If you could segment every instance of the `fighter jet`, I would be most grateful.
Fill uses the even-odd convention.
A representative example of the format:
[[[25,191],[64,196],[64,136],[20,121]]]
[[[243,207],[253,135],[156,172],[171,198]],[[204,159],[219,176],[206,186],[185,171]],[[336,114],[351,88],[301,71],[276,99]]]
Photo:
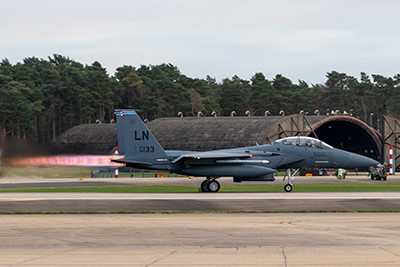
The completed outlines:
[[[116,110],[119,153],[126,157],[112,161],[126,164],[126,166],[141,169],[162,170],[174,173],[192,176],[201,176],[206,178],[200,186],[202,192],[218,192],[221,186],[217,179],[221,177],[233,177],[233,182],[252,181],[275,181],[274,174],[279,170],[286,170],[285,177],[288,176],[288,183],[283,187],[286,192],[291,192],[294,176],[300,168],[342,168],[346,169],[365,168],[379,164],[379,162],[364,156],[334,148],[318,139],[302,136],[289,137],[277,140],[270,145],[262,145],[204,152],[190,151],[174,151],[164,150],[140,118],[135,110]]]

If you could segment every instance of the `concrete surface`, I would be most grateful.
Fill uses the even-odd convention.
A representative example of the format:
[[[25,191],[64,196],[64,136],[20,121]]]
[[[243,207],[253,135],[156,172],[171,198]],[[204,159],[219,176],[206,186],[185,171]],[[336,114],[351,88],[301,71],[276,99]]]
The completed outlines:
[[[0,267],[10,266],[19,267],[44,266],[169,266],[358,266],[400,266],[400,222],[398,213],[345,213],[293,214],[140,214],[116,215],[0,215]]]
[[[400,213],[332,213],[214,214],[167,214],[83,215],[0,215],[0,267],[10,266],[19,267],[58,266],[62,267],[79,266],[156,266],[301,266],[400,266]],[[292,210],[296,206],[303,210],[338,208],[359,208],[372,209],[386,205],[389,209],[400,209],[400,192],[342,193],[293,193],[199,194],[91,194],[86,193],[42,194],[0,193],[0,207],[4,210],[14,210],[32,208],[68,210],[107,210],[111,202],[116,210],[143,209],[159,210],[164,207],[173,207],[192,210],[211,207],[215,210],[237,207],[242,210],[248,209],[273,210]],[[168,178],[156,178],[86,179],[82,181],[74,179],[12,178],[0,178],[0,184],[4,186],[26,187],[55,184],[59,186],[105,184],[199,184],[202,179]],[[379,183],[384,181],[372,181],[366,176],[350,177],[344,181],[331,177],[296,178],[294,183],[333,182],[370,182]],[[232,183],[232,179],[221,178],[222,184]],[[387,182],[400,181],[399,177],[389,177]],[[284,183],[281,178],[274,183]]]
[[[74,212],[87,211],[100,212],[111,211],[115,212],[162,211],[400,211],[400,192],[294,192],[288,193],[283,193],[0,193],[0,212],[11,212],[15,211],[26,212],[60,212],[67,211]]]

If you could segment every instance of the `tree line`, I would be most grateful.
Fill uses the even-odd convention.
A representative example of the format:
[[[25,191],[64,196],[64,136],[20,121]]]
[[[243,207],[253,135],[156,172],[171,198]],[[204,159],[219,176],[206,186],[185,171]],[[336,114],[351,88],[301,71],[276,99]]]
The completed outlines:
[[[361,73],[360,79],[335,71],[327,73],[325,84],[309,84],[305,81],[299,80],[297,84],[280,74],[269,80],[260,72],[254,74],[249,81],[236,76],[219,81],[209,76],[204,79],[188,77],[180,72],[178,67],[171,64],[133,66],[123,66],[118,68],[113,76],[108,74],[106,69],[97,61],[87,66],[61,55],[54,55],[45,60],[34,57],[26,58],[21,62],[13,65],[5,58],[0,64],[0,135],[3,141],[7,136],[30,139],[42,143],[53,141],[64,131],[76,125],[87,123],[109,123],[114,117],[113,113],[115,108],[130,108],[142,110],[141,118],[151,120],[162,117],[176,116],[180,111],[186,116],[196,116],[200,110],[204,116],[210,116],[214,110],[219,116],[229,116],[233,110],[240,116],[244,116],[247,110],[253,116],[263,116],[267,110],[270,115],[278,115],[282,109],[286,115],[298,113],[302,110],[312,116],[315,110],[319,110],[321,114],[332,111],[349,112],[367,123],[371,112],[377,118],[382,115],[400,117],[400,74],[390,77],[374,74]]]

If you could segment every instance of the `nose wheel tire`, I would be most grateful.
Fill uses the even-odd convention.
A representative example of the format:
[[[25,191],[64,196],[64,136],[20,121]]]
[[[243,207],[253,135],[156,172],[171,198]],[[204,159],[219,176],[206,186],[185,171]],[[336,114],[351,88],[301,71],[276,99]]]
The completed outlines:
[[[292,185],[291,184],[287,184],[284,186],[284,190],[287,192],[291,192],[292,190]]]

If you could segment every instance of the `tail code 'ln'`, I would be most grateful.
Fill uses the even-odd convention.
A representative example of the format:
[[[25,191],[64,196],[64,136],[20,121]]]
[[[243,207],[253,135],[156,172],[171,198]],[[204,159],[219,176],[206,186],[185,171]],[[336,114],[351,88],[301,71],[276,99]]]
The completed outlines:
[[[119,152],[128,158],[140,161],[155,162],[161,158],[167,159],[167,156],[164,150],[135,111],[133,110],[116,110],[116,114],[118,134],[118,138]]]

